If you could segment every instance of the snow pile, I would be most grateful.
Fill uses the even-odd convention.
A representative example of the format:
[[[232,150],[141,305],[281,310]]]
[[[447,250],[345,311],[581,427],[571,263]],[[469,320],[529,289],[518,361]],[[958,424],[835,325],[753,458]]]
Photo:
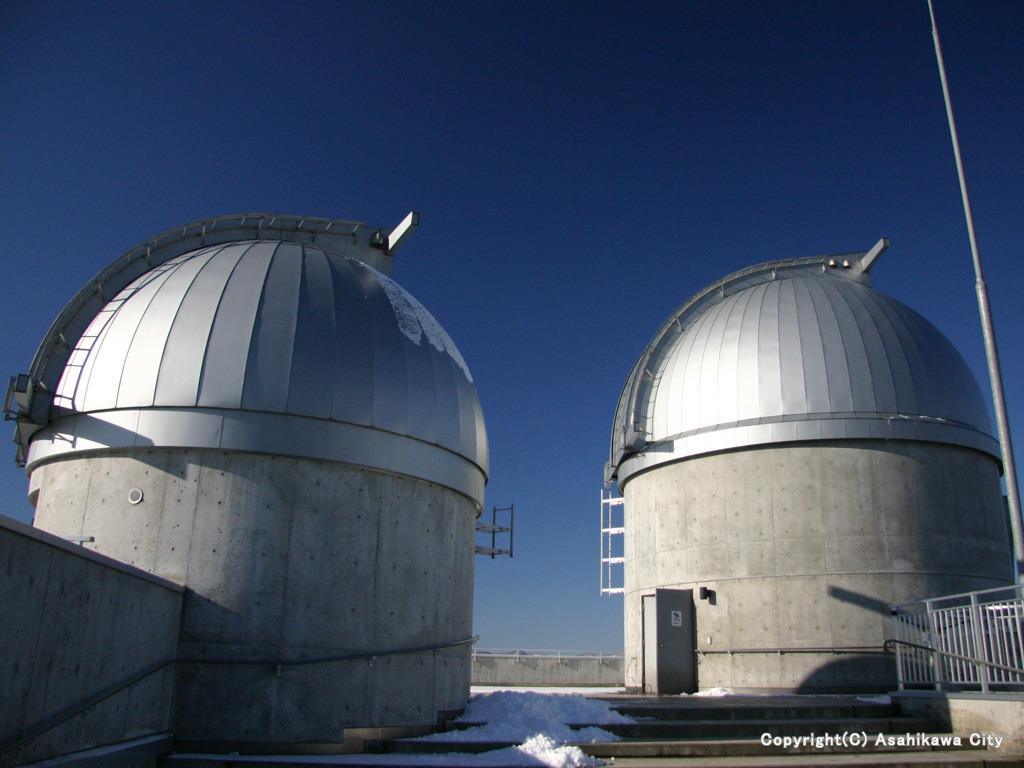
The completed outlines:
[[[691,695],[693,696],[704,697],[717,697],[733,695],[733,691],[730,688],[716,687],[708,689],[701,690]]]
[[[601,761],[587,756],[579,747],[559,745],[545,734],[539,733],[518,746],[511,748],[510,752],[519,752],[525,757],[533,758],[541,765],[551,768],[581,768],[601,765]],[[506,750],[494,751],[495,755],[506,752]]]
[[[535,692],[504,690],[472,697],[463,713],[455,722],[493,722],[497,720],[512,720],[530,717],[565,723],[588,723],[596,725],[635,723],[633,719],[617,712],[606,702],[577,695],[555,695]]]
[[[521,743],[524,747],[536,736],[542,736],[553,743],[609,741],[619,740],[615,734],[593,726],[573,730],[568,724],[592,723],[597,725],[635,722],[632,718],[626,717],[611,709],[609,704],[572,695],[554,695],[529,692],[501,691],[474,697],[456,722],[483,723],[469,728],[423,736],[420,740],[453,742],[473,741]]]

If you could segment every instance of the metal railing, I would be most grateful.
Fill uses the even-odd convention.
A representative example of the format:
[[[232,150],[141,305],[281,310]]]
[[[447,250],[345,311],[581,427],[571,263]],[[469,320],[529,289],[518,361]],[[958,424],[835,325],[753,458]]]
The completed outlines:
[[[695,653],[698,657],[710,655],[741,655],[745,654],[766,655],[817,654],[848,655],[875,655],[888,653],[884,646],[811,646],[807,647],[739,647],[717,648],[695,648]]]
[[[474,661],[480,658],[513,658],[516,662],[537,659],[554,659],[561,661],[595,659],[602,663],[622,660],[624,655],[620,652],[604,652],[592,651],[532,649],[481,649],[473,648],[472,657]]]
[[[1024,584],[925,600],[891,607],[891,637],[885,645],[895,648],[899,688],[918,687],[964,690],[979,689],[983,692],[1024,690]]]

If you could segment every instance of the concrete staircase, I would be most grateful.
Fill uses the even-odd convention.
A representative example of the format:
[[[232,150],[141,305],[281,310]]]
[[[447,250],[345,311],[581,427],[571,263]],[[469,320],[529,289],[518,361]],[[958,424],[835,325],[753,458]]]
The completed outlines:
[[[621,741],[577,744],[585,753],[615,767],[648,766],[744,766],[764,768],[787,766],[857,766],[861,768],[904,766],[954,766],[958,768],[993,766],[1024,766],[1022,756],[969,744],[966,736],[958,747],[939,722],[902,715],[897,705],[848,696],[752,697],[618,697],[600,697],[620,712],[638,720],[632,724],[598,726],[619,736]],[[461,740],[440,742],[394,739],[367,744],[367,751],[385,754],[316,756],[318,765],[361,766],[384,758],[387,765],[440,766],[452,764],[451,753],[474,754],[510,747],[510,743]],[[214,759],[177,755],[164,758],[159,764],[165,768],[264,768],[270,759],[277,768],[310,765],[310,758],[224,756]],[[825,743],[803,740],[797,744],[780,742],[785,737],[840,737],[846,733],[847,739],[831,738]],[[877,743],[879,736],[904,736],[905,744]],[[924,743],[926,737],[946,738],[946,743],[940,746]],[[473,723],[450,723],[450,731],[473,727]],[[866,745],[850,742],[853,733],[867,741]],[[762,734],[769,734],[770,744],[763,743]],[[593,723],[577,723],[572,727],[585,727]],[[500,765],[490,758],[488,768]]]
[[[946,745],[921,744],[923,735],[942,737],[942,723],[901,715],[896,704],[840,696],[802,697],[726,697],[604,697],[617,710],[638,720],[633,724],[598,726],[619,736],[621,741],[577,744],[585,753],[615,766],[759,766],[822,765],[893,766],[1024,766],[1021,757],[969,745],[965,736],[959,746],[952,745],[952,734],[945,734]],[[475,753],[511,746],[506,743],[485,743],[468,741],[428,742],[400,739],[383,744],[385,752],[418,755],[458,752]],[[805,737],[813,735],[825,742],[805,741],[796,745],[777,743],[784,737]],[[904,736],[904,744],[890,744],[884,736]],[[868,744],[850,743],[853,733]],[[451,724],[451,729],[470,727],[468,723]],[[762,735],[768,734],[772,743],[763,744]],[[886,743],[878,744],[880,733]],[[580,722],[572,727],[592,725]]]

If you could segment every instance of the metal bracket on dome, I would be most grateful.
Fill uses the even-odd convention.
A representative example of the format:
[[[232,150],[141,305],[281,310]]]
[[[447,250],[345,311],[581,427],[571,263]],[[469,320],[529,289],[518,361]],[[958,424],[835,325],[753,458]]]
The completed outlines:
[[[890,243],[889,238],[881,237],[870,250],[866,252],[859,262],[861,271],[867,273],[874,264],[889,247]]]
[[[389,254],[394,252],[419,225],[420,221],[420,216],[419,212],[411,211],[406,216],[387,236],[385,249]]]
[[[26,447],[29,439],[43,424],[33,422],[30,416],[34,390],[33,382],[29,374],[17,374],[10,377],[9,385],[3,402],[3,416],[5,421],[16,421],[13,439],[18,446],[15,462],[20,466],[24,464]]]
[[[514,527],[515,513],[514,504],[504,507],[492,507],[491,523],[476,522],[475,532],[490,538],[489,544],[475,544],[475,554],[488,556],[492,559],[498,556],[507,556],[511,559],[514,555]],[[508,535],[507,547],[498,547],[498,537]],[[507,513],[507,525],[499,521],[499,513],[503,516]]]
[[[3,409],[5,420],[13,420],[21,413],[26,413],[30,407],[33,389],[31,379],[28,374],[17,374],[10,377],[8,389],[4,401]]]

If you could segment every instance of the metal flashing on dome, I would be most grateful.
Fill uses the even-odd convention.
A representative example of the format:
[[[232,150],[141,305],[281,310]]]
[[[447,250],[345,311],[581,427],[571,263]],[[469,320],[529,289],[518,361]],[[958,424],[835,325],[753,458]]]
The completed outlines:
[[[112,409],[104,412],[73,414],[57,420],[33,435],[26,464],[30,472],[38,465],[56,458],[118,450],[184,447],[191,449],[259,453],[336,462],[423,480],[458,492],[481,508],[487,471],[455,451],[435,444],[367,426],[290,415],[219,409]]]
[[[807,440],[874,438],[944,442],[970,447],[999,458],[979,389],[961,357],[939,331],[913,310],[871,288],[868,272],[889,245],[884,237],[866,252],[768,262],[737,271],[701,290],[667,318],[634,366],[617,403],[606,480],[624,482],[637,471],[695,455],[756,445]]]

